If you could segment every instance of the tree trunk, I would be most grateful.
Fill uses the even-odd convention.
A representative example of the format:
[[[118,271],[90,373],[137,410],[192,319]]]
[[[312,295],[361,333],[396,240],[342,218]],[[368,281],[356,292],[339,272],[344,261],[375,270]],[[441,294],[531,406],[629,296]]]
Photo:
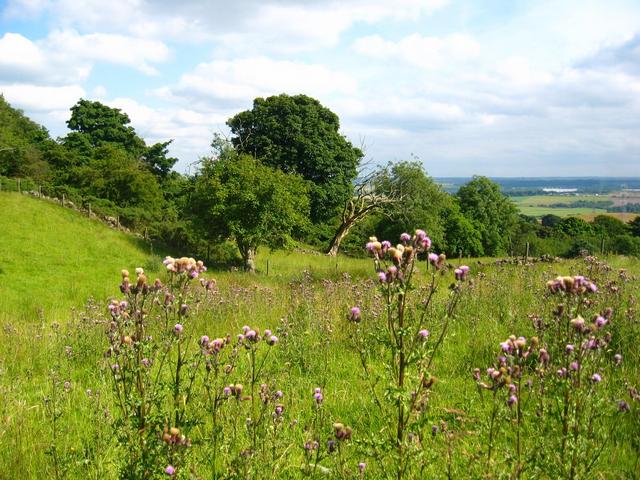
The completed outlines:
[[[337,232],[333,238],[331,242],[328,251],[325,253],[329,256],[333,257],[337,256],[338,252],[341,242],[348,234],[355,222],[356,221],[349,220],[341,224]]]
[[[242,258],[243,258],[245,271],[252,273],[255,273],[256,267],[255,265],[256,247],[239,241],[237,242]]]

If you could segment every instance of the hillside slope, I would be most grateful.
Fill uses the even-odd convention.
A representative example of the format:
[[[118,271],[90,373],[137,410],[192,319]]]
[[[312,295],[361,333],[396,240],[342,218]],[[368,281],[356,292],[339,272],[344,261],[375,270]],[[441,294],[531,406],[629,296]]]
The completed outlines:
[[[89,296],[103,298],[115,293],[120,271],[123,267],[143,266],[149,270],[157,269],[158,259],[154,259],[143,242],[136,238],[111,229],[96,221],[88,219],[79,213],[48,202],[13,193],[0,192],[0,321],[35,321],[41,313],[46,321],[63,320],[68,317],[70,308],[83,306]]]

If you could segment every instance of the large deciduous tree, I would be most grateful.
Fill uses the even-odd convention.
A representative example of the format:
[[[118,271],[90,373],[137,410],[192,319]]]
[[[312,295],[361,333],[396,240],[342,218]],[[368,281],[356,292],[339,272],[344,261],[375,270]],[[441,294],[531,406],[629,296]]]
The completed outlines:
[[[311,218],[314,223],[325,222],[336,214],[338,210],[353,193],[352,182],[356,176],[358,165],[364,153],[351,144],[339,131],[340,126],[338,117],[318,101],[305,95],[282,95],[254,99],[252,110],[242,111],[227,121],[232,133],[232,143],[239,152],[252,155],[268,166],[279,169],[286,173],[295,173],[312,182],[311,191]]]
[[[233,238],[237,245],[244,262],[246,270],[255,272],[255,256],[259,246],[281,247],[289,243],[293,231],[304,227],[308,220],[309,208],[308,185],[300,176],[283,172],[265,165],[248,154],[240,154],[228,148],[217,158],[203,159],[200,172],[196,176],[190,207],[196,223],[209,239],[218,240]]]
[[[461,187],[457,193],[460,209],[464,216],[472,221],[473,225],[480,234],[485,255],[494,256],[506,253],[510,245],[512,235],[518,221],[517,208],[511,200],[501,193],[499,185],[485,177],[477,176]]]

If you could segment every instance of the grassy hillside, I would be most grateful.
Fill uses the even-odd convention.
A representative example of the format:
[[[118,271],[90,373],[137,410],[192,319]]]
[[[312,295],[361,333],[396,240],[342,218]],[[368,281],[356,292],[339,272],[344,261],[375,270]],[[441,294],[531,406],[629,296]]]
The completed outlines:
[[[47,319],[67,316],[71,307],[83,305],[89,296],[102,298],[115,293],[111,280],[123,266],[134,264],[157,269],[158,259],[153,257],[144,243],[136,238],[108,228],[100,222],[88,219],[79,213],[48,202],[13,193],[0,192],[0,252],[2,252],[0,266],[0,320],[36,320],[41,313]]]

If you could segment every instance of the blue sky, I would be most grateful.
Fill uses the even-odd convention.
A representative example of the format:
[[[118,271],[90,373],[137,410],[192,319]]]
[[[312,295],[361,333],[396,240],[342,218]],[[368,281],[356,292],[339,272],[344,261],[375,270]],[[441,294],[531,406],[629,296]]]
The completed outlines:
[[[224,1],[164,0],[0,0],[0,91],[7,100],[47,127],[56,136],[65,135],[69,109],[80,97],[94,99],[126,111],[138,132],[149,142],[173,139],[172,153],[181,159],[177,169],[184,170],[208,151],[213,132],[226,133],[225,121],[235,113],[250,108],[254,97],[283,93],[312,95],[339,115],[343,133],[357,146],[363,145],[370,160],[381,163],[418,157],[433,176],[464,176],[475,174],[498,176],[640,176],[640,3],[636,0],[565,0],[559,1],[491,0],[248,0]]]

